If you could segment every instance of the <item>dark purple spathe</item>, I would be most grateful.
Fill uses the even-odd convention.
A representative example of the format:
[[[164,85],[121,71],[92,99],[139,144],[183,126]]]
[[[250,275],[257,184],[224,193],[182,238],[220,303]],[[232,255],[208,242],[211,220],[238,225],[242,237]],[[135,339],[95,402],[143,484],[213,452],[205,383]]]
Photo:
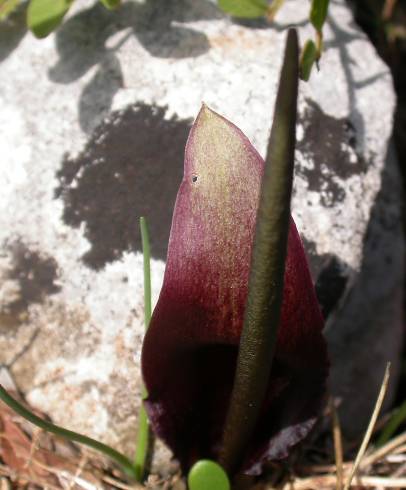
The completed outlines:
[[[193,126],[186,146],[184,176],[176,201],[168,249],[168,257],[162,290],[144,342],[142,357],[143,376],[149,395],[146,405],[154,430],[168,445],[186,469],[199,458],[216,458],[222,437],[222,430],[231,390],[247,292],[252,242],[264,162],[241,131],[227,120],[203,106]],[[324,394],[328,367],[326,348],[322,333],[323,322],[302,245],[292,218],[289,236],[283,301],[278,339],[267,395],[256,431],[247,451],[242,470],[248,474],[260,474],[264,460],[286,458],[290,448],[304,438],[312,428]]]

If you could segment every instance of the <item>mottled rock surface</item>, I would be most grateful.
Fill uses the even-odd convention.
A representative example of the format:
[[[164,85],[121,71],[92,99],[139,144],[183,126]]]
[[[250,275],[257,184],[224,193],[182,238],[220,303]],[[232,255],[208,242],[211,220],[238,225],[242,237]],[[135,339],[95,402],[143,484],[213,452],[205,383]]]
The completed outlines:
[[[173,202],[182,173],[183,151],[189,129],[203,101],[239,126],[263,155],[266,147],[287,24],[297,23],[302,41],[313,34],[307,20],[308,2],[287,1],[274,27],[235,24],[208,1],[179,0],[167,2],[164,10],[158,1],[126,3],[114,14],[90,2],[79,2],[57,33],[40,42],[25,32],[23,15],[14,15],[0,39],[0,156],[0,278],[0,363],[8,368],[29,401],[63,425],[98,438],[132,454],[141,385],[139,361],[143,329],[142,260],[137,217],[148,217],[152,239],[154,296],[158,294],[162,277]],[[333,2],[325,31],[325,48],[320,71],[300,87],[297,162],[292,212],[306,245],[323,310],[328,318],[327,330],[332,360],[332,391],[342,399],[342,417],[348,435],[364,428],[387,360],[393,361],[392,393],[396,383],[402,332],[401,299],[403,245],[399,209],[400,181],[394,157],[389,150],[394,98],[389,71],[354,22],[343,1]],[[168,467],[162,454],[160,471]]]

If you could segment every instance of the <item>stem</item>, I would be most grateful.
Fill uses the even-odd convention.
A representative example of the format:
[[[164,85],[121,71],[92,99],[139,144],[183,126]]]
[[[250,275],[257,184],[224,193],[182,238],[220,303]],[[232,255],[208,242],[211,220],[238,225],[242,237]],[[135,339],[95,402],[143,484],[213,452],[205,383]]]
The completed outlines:
[[[35,415],[16,400],[7,392],[0,383],[0,399],[18,414],[33,424],[46,431],[53,433],[58,436],[68,440],[83,444],[100,452],[107,456],[121,467],[125,474],[131,479],[135,479],[135,472],[131,462],[127,457],[110,447],[98,441],[86,436],[53,424]]]
[[[149,450],[153,443],[152,436],[146,411],[142,403],[139,413],[139,423],[134,464],[137,481],[141,482],[144,476]],[[142,242],[144,273],[144,307],[145,329],[149,326],[152,312],[151,299],[151,284],[150,261],[150,247],[148,229],[145,217],[140,217],[140,226]],[[147,397],[146,389],[143,385],[142,392],[142,401]]]
[[[283,5],[285,0],[273,0],[272,4],[268,7],[266,16],[269,22],[273,22],[277,13]]]
[[[290,202],[292,186],[295,142],[296,113],[298,84],[298,43],[296,30],[290,29],[288,33],[286,48],[276,101],[274,117],[268,148],[257,217],[257,221],[252,255],[248,295],[232,394],[226,420],[220,457],[220,463],[231,476],[242,462],[246,448],[255,428],[267,388],[277,336],[283,292],[285,263],[290,219]]]
[[[147,223],[145,218],[141,216],[140,221],[140,226],[142,243],[143,257],[144,283],[144,305],[145,325],[145,329],[147,329],[149,325],[152,313],[151,290],[150,254],[150,245],[148,229]]]
[[[317,52],[316,61],[317,63],[320,59],[322,54],[323,48],[323,34],[321,30],[316,30],[316,46]]]

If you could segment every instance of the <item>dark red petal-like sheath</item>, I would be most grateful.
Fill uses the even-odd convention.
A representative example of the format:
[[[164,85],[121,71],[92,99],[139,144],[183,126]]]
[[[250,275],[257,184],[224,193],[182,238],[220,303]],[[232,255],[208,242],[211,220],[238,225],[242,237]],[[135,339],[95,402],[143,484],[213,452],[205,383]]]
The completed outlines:
[[[222,436],[222,430],[231,391],[247,293],[252,243],[264,161],[237,127],[203,105],[193,126],[186,146],[184,176],[178,194],[173,217],[164,282],[144,343],[142,357],[143,376],[149,395],[146,405],[154,430],[168,445],[186,469],[196,460],[205,457],[216,458]],[[264,460],[284,458],[291,447],[302,439],[312,427],[324,393],[328,366],[325,342],[321,332],[323,323],[302,245],[292,219],[289,237],[283,303],[278,341],[267,396],[256,432],[248,448],[242,470],[248,474],[259,474]]]

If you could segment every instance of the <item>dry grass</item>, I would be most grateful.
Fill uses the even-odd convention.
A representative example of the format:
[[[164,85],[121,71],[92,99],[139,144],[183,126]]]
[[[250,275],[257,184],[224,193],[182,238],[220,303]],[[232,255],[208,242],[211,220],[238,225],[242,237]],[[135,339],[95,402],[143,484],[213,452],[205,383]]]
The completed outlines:
[[[388,363],[377,400],[367,429],[354,461],[343,461],[343,446],[339,419],[332,399],[330,399],[329,407],[332,424],[332,433],[334,445],[334,464],[305,465],[300,467],[296,470],[296,476],[283,484],[280,490],[321,490],[325,489],[348,490],[353,487],[382,489],[389,488],[406,488],[406,431],[388,442],[383,447],[367,449],[373,434],[388,386],[390,366]]]
[[[377,449],[371,449],[361,461],[353,478],[352,475],[355,461],[348,461],[344,462],[341,468],[341,477],[339,468],[336,464],[326,465],[309,465],[300,468],[301,475],[284,484],[282,490],[329,489],[339,488],[343,481],[347,482],[346,487],[385,488],[406,488],[406,431],[395,438],[382,447]]]
[[[162,479],[155,475],[150,476],[145,486],[127,483],[108,461],[101,459],[99,455],[82,448],[79,448],[36,429],[24,420],[17,416],[7,407],[0,402],[0,490],[22,489],[77,490],[140,490],[144,489],[177,490],[185,490],[186,486],[180,475]],[[380,489],[391,488],[406,488],[406,432],[395,437],[380,448],[368,447],[382,404],[388,383],[389,367],[386,372],[373,414],[357,455],[353,460],[345,460],[339,420],[332,398],[329,403],[329,416],[331,420],[331,436],[333,448],[329,463],[303,463],[303,459],[294,465],[289,465],[278,472],[272,473],[273,481],[259,483],[253,488],[271,490],[348,490],[355,487]]]

